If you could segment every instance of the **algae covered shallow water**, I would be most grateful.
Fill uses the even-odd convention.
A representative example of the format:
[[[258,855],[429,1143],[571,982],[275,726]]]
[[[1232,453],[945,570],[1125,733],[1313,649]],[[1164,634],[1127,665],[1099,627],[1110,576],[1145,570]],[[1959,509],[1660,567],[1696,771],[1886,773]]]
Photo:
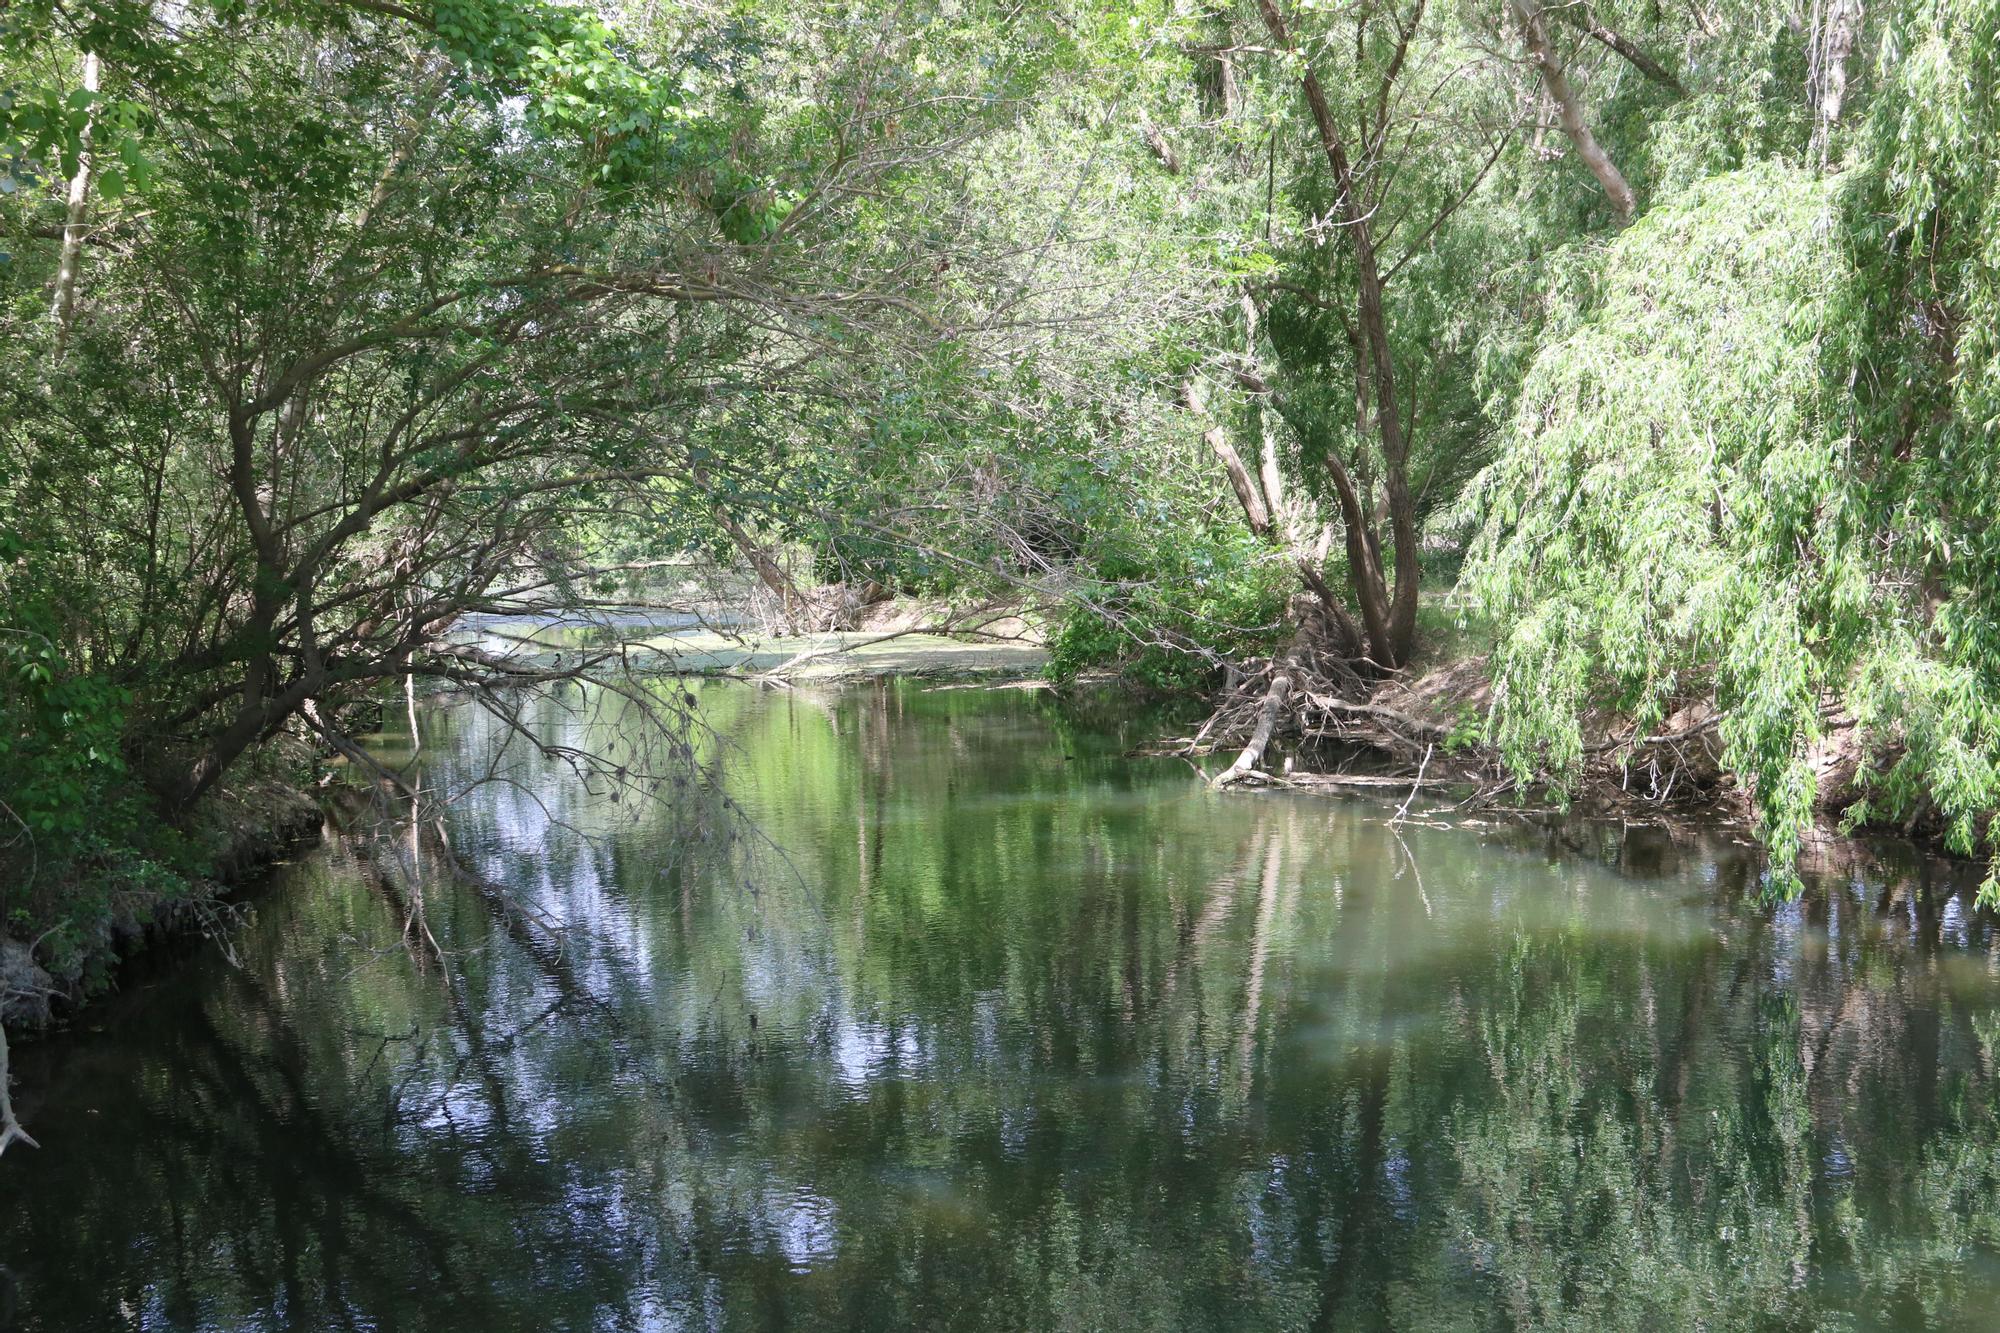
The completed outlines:
[[[19,1329],[1186,1329],[1584,1327],[1992,1327],[2000,1317],[2000,956],[1965,880],[1915,857],[1841,849],[1794,907],[1758,906],[1747,850],[1595,828],[1387,826],[1381,804],[1206,792],[1183,764],[1125,757],[1146,726],[1073,713],[1045,695],[880,682],[836,693],[764,693],[713,681],[695,686],[731,799],[734,846],[689,841],[685,807],[615,805],[563,777],[559,759],[509,753],[503,781],[471,785],[455,804],[452,837],[492,881],[564,931],[560,951],[517,928],[491,899],[443,879],[422,886],[441,965],[373,856],[338,840],[281,872],[231,946],[140,972],[78,1032],[16,1051],[21,1107],[44,1147],[8,1154],[0,1173],[0,1281]],[[437,708],[420,719],[432,782],[487,773],[495,725],[470,709]],[[552,699],[543,723],[603,745],[619,719],[574,720]]]

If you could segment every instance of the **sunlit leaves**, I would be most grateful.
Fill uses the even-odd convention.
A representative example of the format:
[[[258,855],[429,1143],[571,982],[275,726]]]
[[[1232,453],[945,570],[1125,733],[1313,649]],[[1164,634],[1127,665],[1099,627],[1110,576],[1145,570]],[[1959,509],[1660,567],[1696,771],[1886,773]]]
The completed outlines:
[[[1852,817],[1934,822],[1959,852],[1993,851],[1988,824],[2000,801],[2000,646],[1992,595],[2000,580],[1985,479],[1999,466],[1977,381],[1989,364],[1965,311],[1993,307],[1993,280],[1968,252],[1994,223],[1992,195],[1938,198],[1928,180],[1956,181],[1963,166],[1914,158],[1906,103],[1882,113],[1895,135],[1885,168],[1824,181],[1810,171],[1767,165],[1711,180],[1655,211],[1606,251],[1582,313],[1554,326],[1526,376],[1508,450],[1483,481],[1484,528],[1473,581],[1503,622],[1494,734],[1521,770],[1577,771],[1587,710],[1614,702],[1650,728],[1680,701],[1712,691],[1724,710],[1725,761],[1755,800],[1781,888],[1814,812],[1826,720],[1841,711],[1857,720],[1864,800]],[[1903,209],[1900,239],[1879,226],[1885,207]],[[1981,152],[1946,138],[1920,140],[1938,153]]]
[[[1472,578],[1506,628],[1496,659],[1495,736],[1523,773],[1545,766],[1570,777],[1582,762],[1583,716],[1606,693],[1650,729],[1681,699],[1715,688],[1725,709],[1727,758],[1753,789],[1781,869],[1795,852],[1815,794],[1806,751],[1815,736],[1826,664],[1809,648],[1812,600],[1827,570],[1864,557],[1852,542],[1822,528],[1826,450],[1815,328],[1840,265],[1829,234],[1833,213],[1825,188],[1808,175],[1770,166],[1706,183],[1680,204],[1655,209],[1606,252],[1596,300],[1586,317],[1549,339],[1527,373],[1510,448],[1483,480],[1486,524]]]

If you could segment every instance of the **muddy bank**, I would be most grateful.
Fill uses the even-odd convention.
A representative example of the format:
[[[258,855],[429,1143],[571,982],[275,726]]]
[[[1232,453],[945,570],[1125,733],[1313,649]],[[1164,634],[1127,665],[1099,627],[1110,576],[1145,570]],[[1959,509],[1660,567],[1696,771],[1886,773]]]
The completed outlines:
[[[138,952],[165,941],[229,926],[232,900],[271,864],[298,848],[317,841],[322,823],[319,802],[293,779],[260,773],[236,778],[219,785],[196,812],[186,832],[202,870],[186,891],[169,896],[140,883],[121,885],[96,919],[85,924],[83,944],[58,963],[35,941],[0,936],[0,1022],[17,1037],[40,1032],[65,1019],[98,992],[115,985],[118,965]]]

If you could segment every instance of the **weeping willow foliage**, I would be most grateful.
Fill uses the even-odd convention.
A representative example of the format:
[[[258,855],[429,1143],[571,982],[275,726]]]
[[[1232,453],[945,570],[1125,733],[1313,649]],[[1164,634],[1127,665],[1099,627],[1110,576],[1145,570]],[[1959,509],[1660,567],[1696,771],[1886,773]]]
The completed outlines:
[[[1770,161],[1707,179],[1659,206],[1592,258],[1530,364],[1503,452],[1473,494],[1485,522],[1470,564],[1471,584],[1507,627],[1495,655],[1494,736],[1515,768],[1574,780],[1585,761],[1585,714],[1599,704],[1619,707],[1650,728],[1679,700],[1714,694],[1726,762],[1752,793],[1782,891],[1819,795],[1813,758],[1834,709],[1852,713],[1864,744],[1863,798],[1846,812],[1851,822],[1934,817],[1958,852],[1994,854],[1992,812],[2000,806],[2000,254],[1999,4],[1986,0],[1907,6],[1884,45],[1876,114],[1845,172]]]
[[[1704,181],[1678,204],[1653,211],[1607,251],[1568,328],[1553,330],[1525,376],[1510,446],[1483,481],[1487,520],[1472,565],[1477,588],[1509,624],[1496,655],[1496,737],[1515,764],[1575,778],[1584,759],[1583,715],[1606,691],[1646,727],[1659,723],[1672,701],[1714,682],[1728,711],[1728,762],[1753,775],[1776,847],[1784,851],[1813,795],[1805,752],[1814,737],[1827,664],[1811,647],[1817,620],[1856,617],[1869,586],[1843,522],[1845,496],[1825,494],[1839,441],[1827,418],[1819,341],[1837,277],[1829,191],[1809,175],[1769,165]]]
[[[1971,852],[1982,841],[1996,860],[1983,897],[2000,902],[2000,843],[1991,816],[2000,805],[2000,155],[2000,3],[1995,0],[1910,0],[1884,50],[1871,162],[1857,177],[1850,227],[1859,279],[1841,369],[1855,389],[1877,542],[1898,556],[1904,583],[1884,583],[1879,611],[1895,631],[1865,660],[1851,696],[1862,720],[1903,747],[1875,805],[1885,814],[1934,805],[1959,851]]]

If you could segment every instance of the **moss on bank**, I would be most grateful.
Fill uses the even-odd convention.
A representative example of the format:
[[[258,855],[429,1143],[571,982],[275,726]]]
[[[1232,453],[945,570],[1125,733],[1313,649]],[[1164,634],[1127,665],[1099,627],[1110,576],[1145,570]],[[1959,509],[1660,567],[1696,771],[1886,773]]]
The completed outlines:
[[[213,924],[230,896],[287,850],[317,838],[321,822],[320,806],[308,790],[313,757],[303,746],[281,741],[254,758],[201,802],[184,828],[161,831],[159,846],[143,854],[128,848],[108,848],[103,855],[47,873],[48,884],[9,885],[7,929],[0,933],[0,1021],[16,1033],[43,1030],[64,1013],[112,985],[117,963],[151,943]]]

